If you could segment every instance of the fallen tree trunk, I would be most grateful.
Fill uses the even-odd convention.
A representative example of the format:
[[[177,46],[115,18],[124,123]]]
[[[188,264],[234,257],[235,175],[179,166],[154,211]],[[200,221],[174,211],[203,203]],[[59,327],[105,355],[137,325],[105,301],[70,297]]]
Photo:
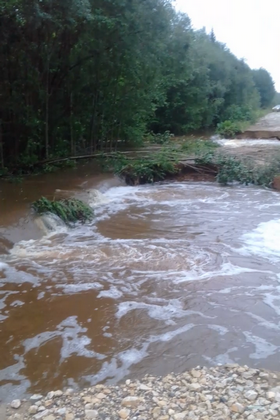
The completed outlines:
[[[75,156],[71,156],[66,158],[61,158],[50,160],[46,160],[38,162],[33,166],[39,166],[58,163],[63,162],[70,160],[95,159],[93,158],[112,158],[116,157],[121,154],[124,155],[130,154],[133,152],[129,152],[125,151],[127,152],[110,152],[105,154],[103,153],[97,153],[86,155]],[[180,163],[191,161],[195,162],[194,161],[194,157],[189,157],[191,158],[184,159],[183,161],[179,160]],[[126,159],[129,160],[133,160],[137,159],[137,156],[133,157],[128,157],[127,155]],[[176,154],[174,152],[173,156],[170,160],[174,161],[178,161],[178,160],[179,159],[175,159]],[[149,158],[152,156],[148,155],[146,156],[141,156],[142,159]]]

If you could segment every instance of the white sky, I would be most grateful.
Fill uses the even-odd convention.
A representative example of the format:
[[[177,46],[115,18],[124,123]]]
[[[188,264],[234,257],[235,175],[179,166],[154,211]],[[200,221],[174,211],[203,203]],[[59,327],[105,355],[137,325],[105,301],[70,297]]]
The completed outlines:
[[[195,29],[205,27],[208,33],[213,28],[218,41],[227,44],[228,48],[239,58],[244,58],[251,68],[258,68],[262,67],[269,71],[275,83],[276,90],[280,93],[280,0],[175,0],[175,5],[177,9],[188,14]]]

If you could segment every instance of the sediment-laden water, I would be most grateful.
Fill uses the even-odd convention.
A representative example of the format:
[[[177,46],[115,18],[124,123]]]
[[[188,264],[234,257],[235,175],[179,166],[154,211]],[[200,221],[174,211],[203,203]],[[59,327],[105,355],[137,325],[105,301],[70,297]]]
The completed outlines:
[[[32,393],[72,386],[77,388],[102,381],[113,383],[128,377],[140,377],[147,373],[163,375],[172,371],[181,372],[198,365],[213,365],[230,362],[280,371],[280,193],[253,187],[222,187],[214,183],[173,182],[133,187],[125,186],[110,176],[66,171],[59,177],[55,174],[34,178],[20,185],[1,184],[0,254],[0,398],[6,400]],[[54,196],[75,196],[88,200],[95,208],[96,217],[94,222],[69,229],[52,216],[37,219],[30,210],[29,203],[41,195]]]

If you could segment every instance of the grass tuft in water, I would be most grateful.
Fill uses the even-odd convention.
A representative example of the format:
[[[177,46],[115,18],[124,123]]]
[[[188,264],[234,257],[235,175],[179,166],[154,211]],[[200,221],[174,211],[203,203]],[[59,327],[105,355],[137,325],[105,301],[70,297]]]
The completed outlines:
[[[64,199],[55,201],[51,201],[43,197],[32,203],[32,206],[37,214],[52,213],[56,215],[62,219],[66,224],[74,223],[79,221],[83,222],[90,221],[93,217],[94,214],[92,208],[87,204],[80,200],[76,199]]]

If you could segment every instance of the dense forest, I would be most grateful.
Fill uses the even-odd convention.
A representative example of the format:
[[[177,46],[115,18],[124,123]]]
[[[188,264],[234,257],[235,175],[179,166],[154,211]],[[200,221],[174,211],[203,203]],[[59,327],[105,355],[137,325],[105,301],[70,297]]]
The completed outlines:
[[[113,149],[119,144],[130,142],[140,143],[148,131],[158,133],[168,130],[178,135],[197,130],[216,126],[224,121],[250,120],[255,110],[271,105],[275,92],[270,74],[265,69],[251,70],[244,60],[237,59],[224,44],[217,41],[213,31],[208,35],[205,30],[194,31],[187,15],[176,12],[170,0],[1,0],[0,11],[0,171],[12,170],[19,167],[29,168],[37,162],[52,158]]]

